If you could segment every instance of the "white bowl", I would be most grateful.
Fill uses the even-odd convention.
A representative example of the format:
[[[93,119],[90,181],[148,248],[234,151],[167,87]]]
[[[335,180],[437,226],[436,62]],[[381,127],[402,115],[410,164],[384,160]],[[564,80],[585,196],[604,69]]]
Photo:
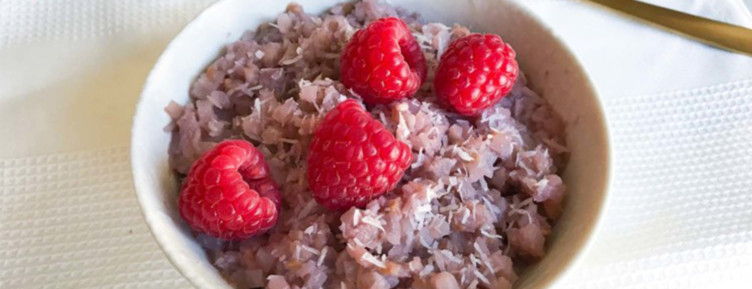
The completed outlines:
[[[604,209],[610,174],[610,152],[605,120],[596,92],[581,66],[565,46],[554,36],[550,30],[517,2],[510,0],[393,0],[392,4],[418,12],[428,21],[439,21],[447,24],[458,23],[469,26],[474,31],[496,33],[516,49],[520,65],[535,90],[540,93],[567,122],[567,141],[572,154],[562,178],[568,186],[568,195],[564,212],[547,243],[548,256],[523,273],[516,285],[517,289],[548,287],[565,274],[582,255],[593,235]],[[209,7],[183,29],[165,50],[148,77],[137,108],[132,133],[132,167],[135,187],[146,221],[158,243],[175,267],[198,288],[230,288],[210,263],[188,228],[182,221],[176,208],[178,185],[168,165],[168,146],[171,136],[162,129],[171,120],[163,110],[170,100],[187,104],[190,85],[203,69],[219,56],[225,45],[239,39],[243,32],[271,20],[286,7],[288,1],[240,0],[223,0]],[[295,0],[309,13],[320,13],[342,0]]]

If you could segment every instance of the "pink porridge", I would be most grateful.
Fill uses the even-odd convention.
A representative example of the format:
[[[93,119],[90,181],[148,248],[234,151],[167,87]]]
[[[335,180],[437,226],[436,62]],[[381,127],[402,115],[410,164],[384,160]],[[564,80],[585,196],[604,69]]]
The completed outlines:
[[[196,237],[219,272],[236,288],[511,288],[523,268],[545,256],[545,241],[562,209],[565,187],[559,175],[565,162],[567,150],[564,140],[564,124],[543,99],[528,87],[522,71],[508,96],[477,116],[468,118],[448,111],[436,103],[432,83],[439,60],[451,41],[471,33],[465,26],[423,22],[418,15],[374,1],[366,1],[337,5],[322,15],[307,15],[300,6],[292,4],[272,22],[264,24],[227,47],[225,52],[200,75],[190,89],[191,102],[183,105],[172,102],[165,110],[174,120],[166,129],[173,134],[169,150],[170,164],[181,180],[201,154],[224,139],[246,139],[261,151],[282,194],[282,202],[277,225],[264,234],[239,241],[225,241],[197,232]],[[306,179],[308,148],[317,126],[328,112],[347,98],[360,98],[340,82],[340,55],[352,35],[373,20],[395,15],[406,22],[423,53],[427,67],[427,77],[414,96],[383,105],[369,106],[369,113],[412,150],[412,161],[396,187],[362,207],[339,212],[327,210],[314,200]]]

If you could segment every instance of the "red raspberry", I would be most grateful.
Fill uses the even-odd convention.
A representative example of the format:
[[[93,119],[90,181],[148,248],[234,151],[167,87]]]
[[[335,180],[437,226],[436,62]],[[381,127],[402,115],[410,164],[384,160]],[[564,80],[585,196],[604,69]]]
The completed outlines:
[[[310,145],[308,160],[307,179],[315,199],[326,208],[333,210],[343,210],[354,206],[363,207],[371,200],[385,193],[396,185],[411,162],[412,154],[410,148],[404,143],[399,141],[378,121],[372,118],[357,101],[347,100],[329,112],[316,131]]]
[[[519,72],[514,50],[497,35],[491,34],[470,34],[451,43],[445,53],[441,56],[434,81],[434,88],[439,102],[463,115],[476,115],[486,108],[491,106],[509,93],[515,82]]]
[[[270,171],[261,153],[251,143],[241,140],[228,140],[220,143],[202,155],[192,166],[186,178],[183,182],[178,202],[180,213],[184,220],[195,230],[221,239],[230,240],[242,239],[263,233],[275,225],[278,217],[281,197],[277,184],[270,178]]]
[[[419,45],[412,35],[405,22],[398,18],[390,17],[374,20],[365,28],[358,31],[354,34],[343,51],[341,59],[341,81],[346,87],[351,89],[362,97],[364,102],[368,104],[382,104],[414,95],[425,79],[426,73],[426,62]]]

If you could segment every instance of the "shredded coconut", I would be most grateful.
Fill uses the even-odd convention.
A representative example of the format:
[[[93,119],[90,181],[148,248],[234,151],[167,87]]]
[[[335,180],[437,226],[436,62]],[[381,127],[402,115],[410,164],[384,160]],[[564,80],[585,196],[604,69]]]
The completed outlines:
[[[369,216],[366,216],[361,219],[362,222],[373,226],[377,228],[382,231],[385,231],[380,221],[374,218]]]
[[[325,258],[328,251],[328,247],[324,247],[320,254],[318,259],[317,262],[317,266],[321,266],[323,263]]]
[[[306,245],[301,245],[302,249],[303,249],[315,255],[321,255],[321,252],[318,250],[314,248],[310,247]]]
[[[474,270],[473,273],[476,277],[484,283],[486,284],[490,284],[490,282],[487,278],[486,276],[485,276],[480,272],[476,270]]]
[[[386,264],[382,261],[376,258],[376,257],[369,253],[367,253],[362,256],[363,260],[367,261],[367,262],[371,263],[376,266],[383,269],[386,268]]]

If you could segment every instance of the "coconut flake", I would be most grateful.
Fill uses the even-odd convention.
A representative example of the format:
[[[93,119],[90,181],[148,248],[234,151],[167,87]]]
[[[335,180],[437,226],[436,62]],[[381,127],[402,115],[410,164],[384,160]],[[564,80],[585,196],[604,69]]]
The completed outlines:
[[[470,259],[472,264],[475,266],[477,266],[480,262],[475,255],[471,254],[469,255],[469,259]]]
[[[353,226],[357,226],[360,221],[361,217],[361,213],[360,210],[356,209],[355,210],[353,214]]]
[[[476,242],[474,242],[473,245],[473,247],[478,254],[479,252],[479,255],[485,255],[484,251],[481,249],[480,245]]]
[[[504,238],[500,235],[493,233],[486,232],[485,230],[480,230],[481,234],[487,237],[492,238],[498,239],[500,240]]]
[[[417,274],[421,277],[424,277],[431,273],[434,269],[434,266],[431,264],[429,264],[425,266],[422,271]]]
[[[470,214],[471,214],[469,209],[465,207],[463,207],[462,212],[463,210],[464,214],[461,220],[462,225],[463,224],[467,224],[468,218],[469,220]]]
[[[302,259],[300,257],[301,250],[301,246],[300,245],[296,245],[294,252],[294,259],[298,260]]]
[[[361,219],[361,221],[364,223],[368,224],[377,228],[383,232],[385,232],[385,231],[380,221],[370,216],[366,216]]]
[[[444,250],[439,251],[443,254],[451,261],[458,264],[461,264],[463,260],[455,256],[451,251],[445,250]]]
[[[305,245],[301,245],[302,249],[307,251],[315,255],[321,255],[321,251],[318,250],[309,246]]]
[[[366,253],[360,258],[372,264],[377,267],[384,269],[386,268],[386,264],[371,254],[370,253]]]
[[[322,266],[323,263],[325,258],[328,251],[328,247],[324,247],[320,254],[318,259],[317,262],[317,266]]]
[[[490,284],[490,282],[487,278],[486,276],[485,276],[480,272],[474,269],[473,274],[484,283],[486,284]]]
[[[453,152],[463,160],[466,161],[474,161],[475,159],[473,156],[462,148],[458,146],[455,145],[453,148]]]

